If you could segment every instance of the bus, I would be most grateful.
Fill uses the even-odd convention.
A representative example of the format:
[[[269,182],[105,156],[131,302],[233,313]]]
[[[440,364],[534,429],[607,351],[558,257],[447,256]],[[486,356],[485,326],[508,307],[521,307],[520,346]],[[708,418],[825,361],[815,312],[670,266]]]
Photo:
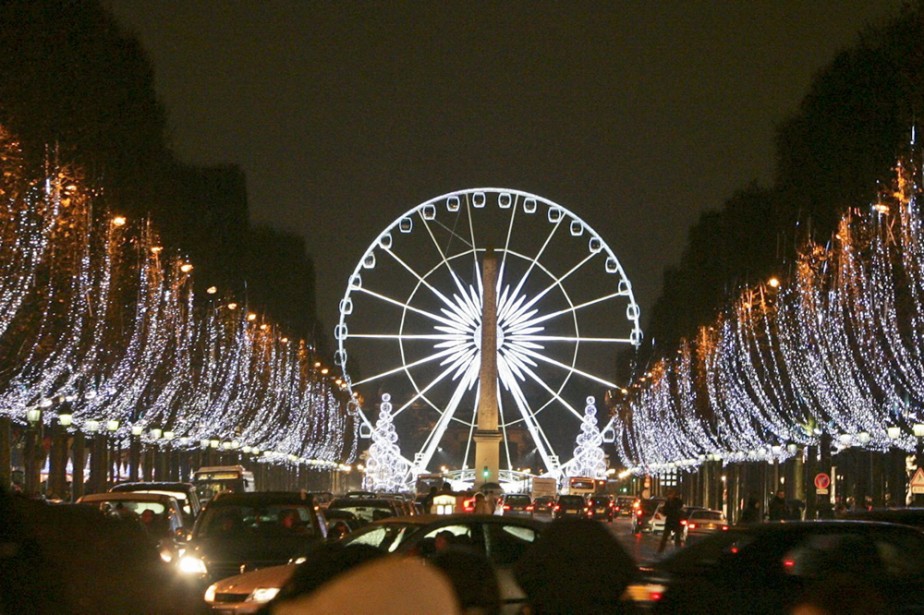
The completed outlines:
[[[223,491],[242,492],[255,492],[254,474],[240,465],[232,466],[219,466],[201,467],[193,473],[193,481],[201,504],[203,505],[215,495]]]
[[[592,477],[569,477],[567,483],[567,493],[573,495],[592,495],[604,492],[606,487],[606,479],[596,479]]]

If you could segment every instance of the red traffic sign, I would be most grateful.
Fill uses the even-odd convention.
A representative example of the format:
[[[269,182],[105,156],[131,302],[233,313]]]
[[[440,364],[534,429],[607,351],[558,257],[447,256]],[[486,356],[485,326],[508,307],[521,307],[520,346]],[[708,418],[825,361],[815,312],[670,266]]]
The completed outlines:
[[[815,476],[814,482],[815,488],[822,490],[827,489],[830,485],[830,477],[825,473],[820,473]]]
[[[918,467],[910,482],[911,492],[913,494],[924,494],[924,468]]]

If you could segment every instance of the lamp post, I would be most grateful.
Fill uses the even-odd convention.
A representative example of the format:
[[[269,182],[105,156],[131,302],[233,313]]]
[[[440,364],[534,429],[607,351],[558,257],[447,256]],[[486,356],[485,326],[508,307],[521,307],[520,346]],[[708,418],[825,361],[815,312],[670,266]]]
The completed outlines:
[[[90,454],[91,458],[90,473],[88,484],[88,493],[99,493],[103,481],[102,474],[105,470],[105,461],[101,458],[106,454],[101,444],[101,437],[99,434],[100,425],[99,421],[93,420],[89,420],[84,423],[84,429],[90,438]]]
[[[172,443],[176,433],[171,430],[165,430],[162,435],[164,443],[164,469],[163,480],[169,480],[167,481],[177,480],[177,473],[173,458]]]
[[[919,422],[912,425],[912,431],[916,439],[915,458],[915,463],[916,471],[924,467],[924,423]],[[918,506],[924,505],[924,493],[912,493],[912,501],[913,505]]]
[[[129,479],[132,483],[139,480],[139,468],[141,457],[141,436],[143,432],[143,426],[140,424],[133,424],[130,431],[129,458]]]
[[[53,419],[50,425],[51,431],[51,442],[48,485],[47,491],[49,496],[70,501],[67,495],[67,461],[69,457],[68,430],[72,423],[72,415],[69,402],[63,397],[58,400],[60,404],[57,411],[57,415]]]
[[[120,461],[120,449],[117,434],[120,424],[118,420],[112,419],[107,421],[106,426],[108,434],[108,439],[111,449],[108,461],[109,485],[114,485],[118,482],[121,473],[119,469]]]
[[[160,447],[160,441],[162,437],[163,431],[160,427],[154,426],[149,431],[149,435],[152,441],[148,448],[149,470],[146,470],[146,480],[155,480],[160,481],[164,480],[163,457]]]
[[[896,426],[889,426],[887,429],[887,434],[891,442],[889,454],[886,505],[905,505],[906,476],[902,451],[897,443],[901,436],[902,431],[900,427]]]

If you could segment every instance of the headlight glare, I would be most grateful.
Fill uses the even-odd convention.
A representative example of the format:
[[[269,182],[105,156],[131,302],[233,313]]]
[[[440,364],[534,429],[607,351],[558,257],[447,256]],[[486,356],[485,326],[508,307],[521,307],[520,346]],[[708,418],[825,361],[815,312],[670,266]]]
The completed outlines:
[[[261,588],[257,587],[247,599],[250,601],[261,603],[269,602],[271,600],[278,594],[279,588],[271,587],[273,588]]]
[[[190,555],[186,555],[179,561],[179,569],[181,573],[195,575],[193,574],[203,575],[207,573],[207,569],[203,560],[197,557]]]

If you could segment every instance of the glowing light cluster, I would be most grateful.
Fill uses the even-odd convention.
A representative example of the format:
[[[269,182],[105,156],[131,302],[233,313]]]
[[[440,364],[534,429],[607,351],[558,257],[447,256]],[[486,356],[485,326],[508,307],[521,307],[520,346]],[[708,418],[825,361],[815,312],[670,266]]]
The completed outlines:
[[[586,399],[586,404],[580,432],[577,437],[573,457],[566,467],[566,474],[570,476],[580,476],[598,478],[605,478],[607,467],[604,451],[602,447],[603,439],[601,432],[597,424],[596,409],[593,396]]]
[[[924,231],[919,205],[924,197],[919,181],[921,168],[912,155],[910,163],[898,163],[894,184],[869,208],[846,211],[830,244],[805,246],[796,263],[791,279],[743,289],[737,298],[711,326],[702,328],[696,341],[683,343],[675,358],[660,360],[623,409],[624,420],[615,424],[617,452],[626,464],[647,472],[694,467],[707,460],[783,460],[827,433],[839,447],[859,446],[873,450],[914,449],[913,425],[924,421]]]
[[[364,485],[367,489],[395,493],[404,490],[410,465],[401,456],[398,442],[398,438],[392,419],[392,407],[390,394],[385,393],[382,397],[378,418],[372,436],[372,443],[369,448]]]
[[[0,128],[0,334],[5,360],[0,382],[0,414],[24,423],[28,412],[39,410],[45,422],[66,409],[75,430],[107,424],[117,438],[135,432],[151,444],[192,448],[218,441],[223,449],[235,449],[274,462],[336,467],[344,457],[355,454],[354,412],[305,342],[291,342],[243,305],[223,300],[211,291],[206,302],[195,300],[192,283],[193,264],[164,250],[154,229],[99,210],[74,172],[55,168],[44,181],[30,183],[22,177],[15,142]]]

